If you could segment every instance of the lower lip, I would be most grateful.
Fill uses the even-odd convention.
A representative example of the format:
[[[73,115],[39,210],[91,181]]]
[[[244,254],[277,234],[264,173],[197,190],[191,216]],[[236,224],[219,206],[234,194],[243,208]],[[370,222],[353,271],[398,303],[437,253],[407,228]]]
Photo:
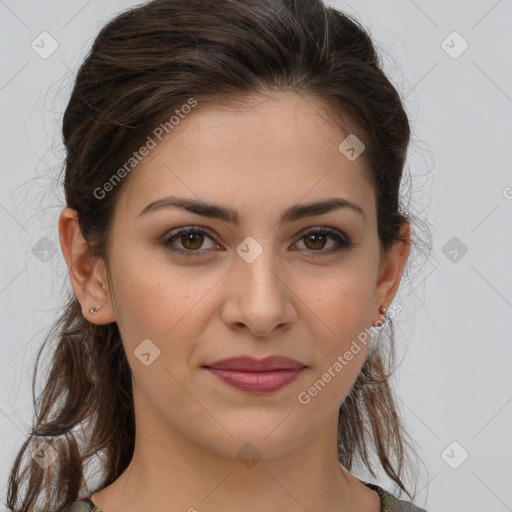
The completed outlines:
[[[294,381],[301,373],[306,368],[296,369],[289,369],[261,372],[249,372],[230,370],[211,368],[205,368],[224,382],[229,385],[237,389],[254,394],[262,394],[276,391],[284,387]]]

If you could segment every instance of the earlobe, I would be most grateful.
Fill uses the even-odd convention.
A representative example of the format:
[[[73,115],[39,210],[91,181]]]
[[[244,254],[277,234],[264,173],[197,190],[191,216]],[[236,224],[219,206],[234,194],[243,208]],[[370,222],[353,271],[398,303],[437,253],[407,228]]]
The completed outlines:
[[[88,244],[81,232],[76,211],[70,208],[64,208],[59,218],[59,233],[61,249],[69,271],[70,281],[76,296],[82,307],[82,312],[85,318],[92,323],[99,324],[105,324],[115,321],[111,306],[106,277],[104,261],[93,257]]]
[[[396,241],[390,249],[388,254],[383,261],[381,265],[379,277],[376,288],[375,297],[375,302],[377,309],[383,304],[387,309],[393,301],[400,284],[403,272],[410,250],[410,225],[406,221],[402,226],[400,234],[402,240]],[[376,312],[380,315],[382,313]]]

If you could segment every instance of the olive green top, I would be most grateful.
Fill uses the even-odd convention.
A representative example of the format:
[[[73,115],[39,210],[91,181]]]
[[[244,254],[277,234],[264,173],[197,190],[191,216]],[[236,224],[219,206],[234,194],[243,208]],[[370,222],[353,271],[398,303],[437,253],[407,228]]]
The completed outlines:
[[[365,485],[378,493],[381,501],[381,505],[380,512],[428,512],[421,508],[420,508],[409,502],[398,499],[377,485],[365,482],[361,482]],[[103,510],[94,504],[91,500],[91,496],[77,499],[69,509],[68,512],[104,512]]]

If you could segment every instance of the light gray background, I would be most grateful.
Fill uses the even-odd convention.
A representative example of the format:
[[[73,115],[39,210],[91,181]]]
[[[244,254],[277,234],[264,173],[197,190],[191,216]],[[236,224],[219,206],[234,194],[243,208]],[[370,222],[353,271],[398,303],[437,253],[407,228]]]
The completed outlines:
[[[405,311],[396,318],[399,358],[405,357],[395,380],[405,419],[425,464],[416,502],[432,512],[500,512],[512,509],[512,454],[511,287],[512,179],[510,155],[512,100],[512,2],[491,0],[361,0],[332,3],[359,18],[383,49],[386,70],[402,94],[413,125],[413,140],[407,166],[413,177],[413,209],[429,221],[434,239],[433,253],[416,264],[413,283],[400,289],[397,302],[404,300]],[[25,437],[33,417],[30,389],[33,362],[45,332],[57,314],[66,284],[66,271],[58,243],[57,218],[64,204],[57,179],[63,154],[60,137],[61,118],[78,64],[83,58],[100,26],[113,14],[137,2],[88,0],[32,2],[27,0],[0,0],[1,46],[0,64],[1,148],[0,227],[1,231],[0,274],[1,347],[0,429],[3,455],[0,464],[0,493],[5,501],[6,479],[15,454]],[[43,58],[30,47],[33,40],[42,47],[40,34],[46,30],[59,46],[48,58]],[[455,31],[470,45],[458,56],[464,42]],[[45,50],[51,48],[49,39],[45,39]]]

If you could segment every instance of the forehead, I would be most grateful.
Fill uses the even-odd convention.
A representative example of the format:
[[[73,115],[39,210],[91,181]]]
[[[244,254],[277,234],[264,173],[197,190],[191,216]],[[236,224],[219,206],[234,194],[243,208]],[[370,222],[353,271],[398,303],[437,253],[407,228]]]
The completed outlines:
[[[325,105],[315,98],[280,92],[265,96],[248,97],[244,102],[198,104],[192,112],[181,118],[179,124],[136,166],[122,192],[117,208],[132,217],[135,210],[139,213],[148,203],[165,195],[180,195],[210,202],[255,209],[283,209],[293,203],[308,202],[324,197],[340,196],[362,205],[369,214],[374,210],[374,194],[364,159],[348,160],[338,147],[349,134],[333,122]]]

